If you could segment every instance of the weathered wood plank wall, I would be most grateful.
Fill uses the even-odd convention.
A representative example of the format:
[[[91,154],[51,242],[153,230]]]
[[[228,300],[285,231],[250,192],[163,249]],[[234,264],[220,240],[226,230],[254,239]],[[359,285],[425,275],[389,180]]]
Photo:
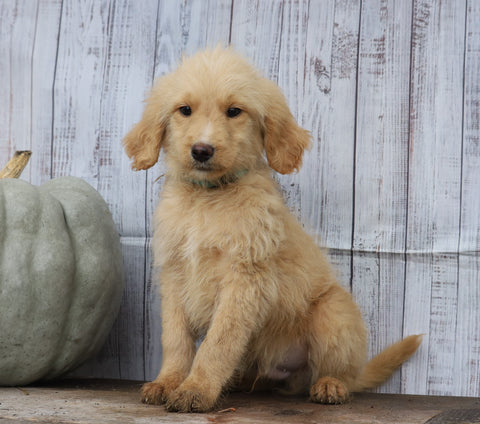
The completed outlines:
[[[35,153],[23,178],[37,184],[65,174],[81,177],[98,189],[110,206],[122,238],[127,284],[120,315],[104,350],[78,372],[84,375],[130,379],[152,379],[161,365],[159,304],[151,280],[151,218],[161,184],[162,164],[147,172],[133,173],[121,148],[121,138],[141,114],[143,98],[154,78],[172,69],[182,54],[207,46],[231,43],[283,88],[291,107],[301,124],[312,132],[315,142],[300,174],[279,178],[290,208],[329,250],[343,285],[350,288],[363,309],[371,333],[370,350],[372,354],[406,334],[425,333],[425,340],[418,354],[380,390],[389,392],[480,396],[480,2],[473,0],[370,0],[217,0],[89,0],[4,0],[0,2],[0,162],[5,162],[16,149],[31,149]]]

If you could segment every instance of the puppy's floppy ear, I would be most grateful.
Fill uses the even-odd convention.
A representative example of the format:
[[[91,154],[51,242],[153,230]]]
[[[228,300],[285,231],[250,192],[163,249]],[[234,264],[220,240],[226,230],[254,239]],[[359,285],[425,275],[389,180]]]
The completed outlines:
[[[287,174],[300,169],[302,162],[302,157],[305,149],[309,148],[311,144],[311,137],[310,133],[299,126],[292,115],[284,97],[278,86],[269,80],[264,80],[264,98],[266,102],[264,105],[265,109],[264,114],[264,144],[268,162],[271,168],[282,174]]]
[[[128,156],[133,159],[132,165],[132,169],[139,170],[144,170],[150,168],[157,162],[160,150],[165,133],[165,128],[167,123],[168,117],[163,108],[157,100],[159,96],[152,91],[147,101],[146,106],[141,119],[130,131],[123,139],[123,146]]]

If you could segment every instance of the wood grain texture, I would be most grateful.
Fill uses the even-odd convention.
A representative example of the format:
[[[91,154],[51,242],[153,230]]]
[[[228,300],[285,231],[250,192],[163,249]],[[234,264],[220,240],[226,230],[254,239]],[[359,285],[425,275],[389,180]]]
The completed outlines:
[[[5,163],[16,150],[32,150],[31,138],[32,124],[32,87],[34,78],[33,59],[33,53],[35,42],[37,15],[40,3],[36,1],[28,3],[20,0],[0,3],[0,17],[1,21],[0,30],[0,96],[2,100],[0,106],[0,155]],[[28,179],[30,175],[30,168],[25,171],[24,178]]]
[[[467,5],[465,40],[463,120],[462,179],[461,183],[460,230],[458,265],[458,304],[455,346],[454,377],[454,386],[460,395],[464,394],[480,396],[480,263],[478,250],[480,245],[480,89],[480,25],[480,3],[468,0]]]
[[[240,52],[251,59],[254,64],[262,71],[264,76],[278,82],[278,62],[280,47],[281,28],[283,17],[283,0],[274,0],[266,2],[259,0],[235,0],[233,4],[230,40],[231,44]]]
[[[360,2],[356,0],[328,2],[322,8],[309,6],[305,59],[304,82],[304,104],[298,106],[304,126],[310,130],[314,140],[312,150],[306,155],[303,168],[299,175],[300,179],[301,218],[307,229],[318,235],[321,244],[329,249],[330,258],[337,268],[339,283],[351,290],[352,268],[353,192],[356,100],[357,61],[360,20]],[[338,110],[342,110],[341,114],[333,112]]]
[[[31,136],[31,148],[33,152],[31,170],[31,181],[36,184],[42,184],[50,179],[52,175],[52,155],[54,100],[52,93],[54,87],[62,7],[63,2],[60,0],[38,1],[35,28],[35,37],[32,52],[31,113],[32,117]]]
[[[19,389],[14,387],[0,388],[0,395],[2,402],[0,417],[2,424],[28,424],[42,422],[42,424],[75,424],[80,422],[84,424],[113,424],[124,423],[147,424],[161,423],[202,424],[218,423],[241,424],[267,424],[278,423],[301,424],[309,423],[324,424],[338,423],[361,424],[381,423],[386,424],[425,424],[433,416],[435,423],[474,422],[479,413],[480,400],[474,398],[383,395],[368,393],[355,395],[349,405],[333,405],[323,407],[310,402],[303,396],[283,396],[279,394],[263,393],[231,393],[222,398],[217,408],[209,413],[200,413],[178,414],[168,412],[162,407],[140,404],[138,394],[141,386],[140,382],[109,380],[76,380],[51,383],[45,386],[33,386]]]
[[[404,29],[411,27],[412,12],[410,2],[380,1],[362,3],[357,88],[357,103],[355,159],[353,249],[352,293],[363,306],[370,337],[370,352],[378,352],[403,336],[403,298],[405,279],[405,235],[406,231],[409,113],[409,80],[399,77],[410,73],[410,33]],[[383,391],[400,391],[400,372],[382,387]]]
[[[404,391],[411,393],[446,394],[454,392],[453,375],[458,279],[457,256],[460,216],[462,134],[462,103],[465,26],[465,1],[435,3],[419,1],[414,3],[412,34],[412,61],[410,119],[410,132],[408,197],[407,253],[413,255],[407,260],[404,327],[406,333],[418,332],[427,334],[414,366],[410,363],[404,367],[405,373]]]
[[[305,156],[303,169],[297,175],[277,177],[290,209],[329,252],[342,285],[352,290],[369,325],[371,355],[403,335],[425,333],[420,352],[380,390],[391,392],[480,396],[480,29],[480,7],[475,0],[430,1],[356,0],[182,0],[83,0],[74,2],[59,0],[9,0],[0,2],[0,159],[5,164],[16,150],[33,150],[32,160],[21,177],[36,184],[61,175],[76,175],[96,187],[109,205],[121,236],[127,280],[122,309],[107,344],[97,357],[78,371],[76,375],[139,379],[154,379],[161,364],[161,315],[155,273],[151,268],[152,215],[163,183],[161,162],[146,172],[132,172],[120,140],[141,115],[145,96],[154,79],[174,69],[183,54],[230,43],[281,87],[296,118],[313,136],[313,147]]]

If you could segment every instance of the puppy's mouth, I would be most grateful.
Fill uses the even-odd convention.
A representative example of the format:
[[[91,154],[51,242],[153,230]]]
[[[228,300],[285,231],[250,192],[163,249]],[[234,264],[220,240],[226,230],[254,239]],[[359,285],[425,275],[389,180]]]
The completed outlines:
[[[193,160],[192,163],[192,168],[195,170],[206,172],[213,171],[216,169],[215,165],[209,161],[207,162],[200,162]]]
[[[216,179],[221,177],[225,174],[226,170],[224,167],[217,164],[213,162],[207,161],[209,162],[202,162],[192,161],[191,166],[192,173],[195,177],[199,178]]]

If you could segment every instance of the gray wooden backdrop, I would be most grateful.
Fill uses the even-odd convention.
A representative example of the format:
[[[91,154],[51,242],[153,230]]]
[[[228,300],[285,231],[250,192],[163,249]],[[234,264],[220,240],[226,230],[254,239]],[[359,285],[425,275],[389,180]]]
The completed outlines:
[[[143,98],[154,78],[172,69],[183,52],[191,53],[202,47],[231,43],[281,86],[298,121],[312,132],[315,141],[300,174],[279,178],[288,203],[307,228],[328,248],[343,285],[350,288],[362,308],[370,330],[370,353],[376,353],[389,343],[414,332],[426,334],[419,353],[380,390],[388,392],[480,396],[480,2],[476,0],[181,0],[0,0],[0,162],[4,164],[16,149],[33,149],[32,162],[21,177],[37,185],[61,175],[78,175],[99,190],[110,206],[122,239],[127,284],[119,318],[103,351],[79,371],[80,375],[144,380],[155,377],[161,364],[159,304],[151,280],[151,218],[162,184],[160,163],[147,172],[132,172],[120,145],[123,134],[140,118]]]

